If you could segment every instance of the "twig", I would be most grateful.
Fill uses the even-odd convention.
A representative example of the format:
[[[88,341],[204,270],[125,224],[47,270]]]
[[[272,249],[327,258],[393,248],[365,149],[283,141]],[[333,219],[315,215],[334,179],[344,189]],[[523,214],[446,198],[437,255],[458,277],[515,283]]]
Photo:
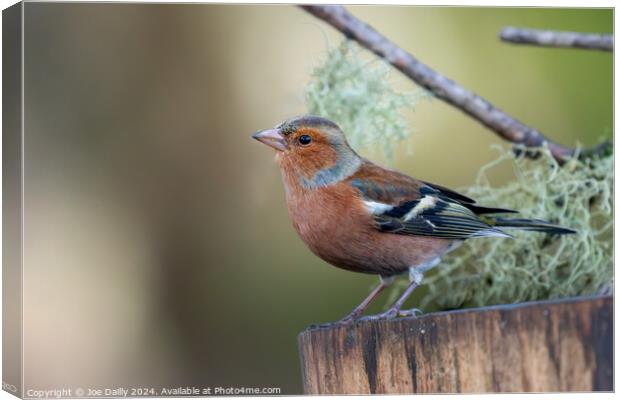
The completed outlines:
[[[316,17],[325,21],[344,34],[347,38],[355,40],[363,46],[386,60],[408,77],[431,92],[437,97],[454,106],[478,121],[507,141],[532,147],[538,147],[546,142],[554,158],[562,163],[573,154],[575,150],[553,142],[549,140],[537,130],[527,126],[494,106],[483,98],[472,92],[467,90],[455,82],[440,74],[421,62],[368,25],[351,14],[342,6],[318,5],[305,5],[300,7]],[[591,150],[580,151],[582,155],[603,151],[598,147]]]
[[[614,45],[614,40],[613,35],[607,35],[560,31],[526,29],[511,27],[505,27],[500,33],[501,40],[517,44],[527,44],[552,47],[577,48],[584,49],[608,51],[613,51]]]

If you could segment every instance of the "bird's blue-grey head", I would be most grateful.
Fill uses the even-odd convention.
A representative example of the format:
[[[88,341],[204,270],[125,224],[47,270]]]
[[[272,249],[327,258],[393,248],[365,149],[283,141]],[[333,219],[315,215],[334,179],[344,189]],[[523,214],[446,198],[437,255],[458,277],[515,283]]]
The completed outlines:
[[[288,119],[275,127],[255,133],[252,137],[278,150],[278,159],[283,168],[293,170],[299,177],[300,183],[307,188],[315,188],[329,185],[340,181],[352,175],[361,165],[361,159],[349,145],[341,129],[333,122],[325,118],[311,115],[306,115]]]

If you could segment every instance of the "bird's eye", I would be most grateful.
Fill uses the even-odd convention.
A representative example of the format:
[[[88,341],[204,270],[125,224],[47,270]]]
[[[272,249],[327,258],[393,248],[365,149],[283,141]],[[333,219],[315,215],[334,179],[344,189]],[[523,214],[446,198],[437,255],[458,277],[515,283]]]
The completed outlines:
[[[310,144],[312,140],[311,136],[307,135],[301,135],[298,140],[301,145],[306,145]]]

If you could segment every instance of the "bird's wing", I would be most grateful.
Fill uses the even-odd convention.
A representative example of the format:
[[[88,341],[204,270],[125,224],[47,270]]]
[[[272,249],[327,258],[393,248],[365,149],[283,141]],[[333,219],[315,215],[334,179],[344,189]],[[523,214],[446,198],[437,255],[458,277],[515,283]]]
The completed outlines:
[[[416,180],[395,171],[387,170],[372,164],[365,164],[350,180],[350,184],[358,190],[369,213],[373,216],[376,226],[380,231],[398,234],[426,236],[451,239],[465,239],[474,237],[489,236],[511,237],[509,235],[491,225],[491,220],[477,215],[498,212],[513,212],[509,210],[481,207],[474,204],[474,200],[443,187]]]

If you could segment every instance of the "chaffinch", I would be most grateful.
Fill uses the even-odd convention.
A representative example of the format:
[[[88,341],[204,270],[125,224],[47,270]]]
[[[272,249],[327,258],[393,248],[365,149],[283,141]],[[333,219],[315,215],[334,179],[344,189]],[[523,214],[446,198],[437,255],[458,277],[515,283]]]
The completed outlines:
[[[502,228],[512,228],[557,234],[575,233],[574,231],[541,220],[500,218],[492,214],[517,212],[512,210],[479,206],[470,198],[444,187],[415,179],[396,171],[381,167],[360,156],[349,146],[341,129],[334,123],[324,118],[313,116],[303,116],[290,119],[273,128],[257,132],[251,137],[277,150],[276,159],[281,169],[289,214],[296,231],[313,253],[332,265],[351,271],[379,275],[380,283],[359,306],[337,323],[348,324],[360,319],[368,305],[393,281],[395,276],[408,272],[410,284],[392,306],[386,311],[365,319],[382,319],[415,315],[416,310],[401,310],[404,302],[421,282],[424,273],[438,264],[442,256],[458,247],[464,240],[482,237],[511,237]]]

